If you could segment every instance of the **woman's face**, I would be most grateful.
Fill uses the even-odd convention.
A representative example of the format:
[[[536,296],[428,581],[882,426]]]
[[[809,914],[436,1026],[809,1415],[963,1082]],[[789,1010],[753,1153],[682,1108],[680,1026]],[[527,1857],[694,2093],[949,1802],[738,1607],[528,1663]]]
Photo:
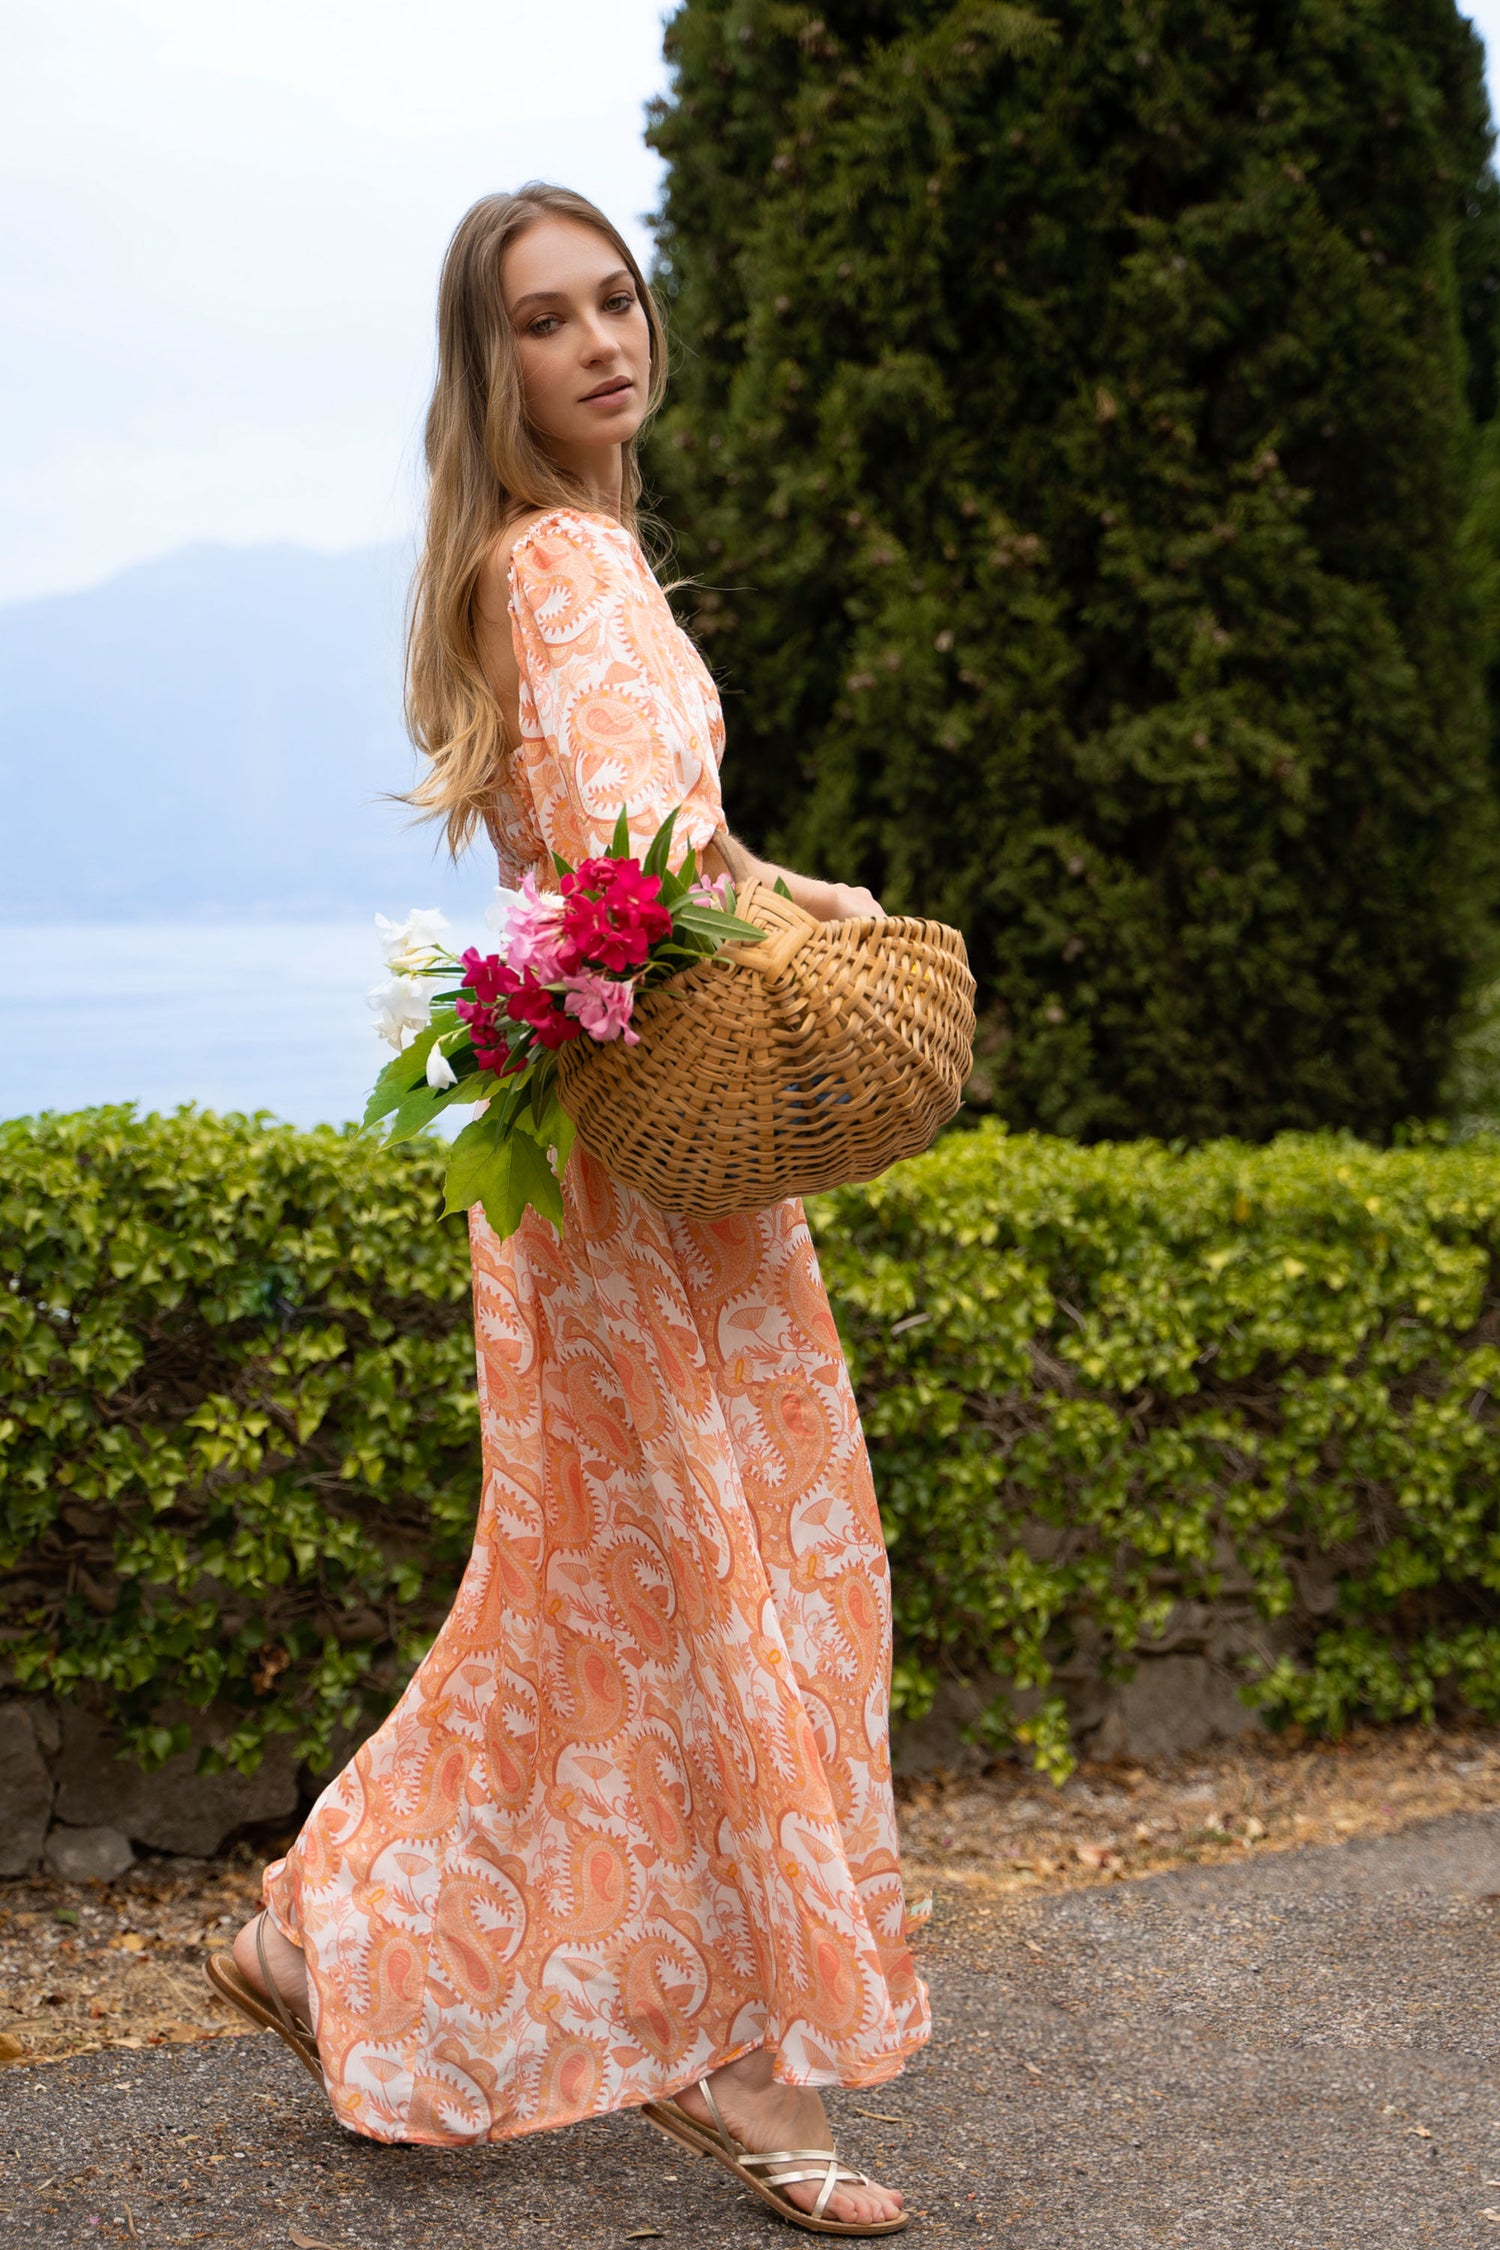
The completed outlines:
[[[590,225],[549,215],[531,225],[507,247],[502,268],[502,288],[518,351],[527,419],[560,458],[577,448],[618,445],[633,437],[644,417],[649,384],[650,332],[634,281],[610,242]]]

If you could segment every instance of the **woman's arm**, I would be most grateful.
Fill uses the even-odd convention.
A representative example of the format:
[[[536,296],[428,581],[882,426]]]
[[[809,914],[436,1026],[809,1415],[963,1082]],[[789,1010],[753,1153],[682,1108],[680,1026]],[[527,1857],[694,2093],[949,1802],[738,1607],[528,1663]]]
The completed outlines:
[[[760,859],[724,829],[720,830],[715,839],[733,881],[738,886],[753,876],[772,888],[779,877],[784,881],[794,903],[816,919],[825,921],[848,918],[888,918],[878,900],[864,887],[830,883],[804,875]]]

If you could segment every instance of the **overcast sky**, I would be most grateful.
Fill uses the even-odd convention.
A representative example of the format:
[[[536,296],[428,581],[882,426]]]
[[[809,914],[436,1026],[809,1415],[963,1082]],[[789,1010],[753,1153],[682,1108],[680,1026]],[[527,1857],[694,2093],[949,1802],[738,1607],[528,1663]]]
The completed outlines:
[[[474,197],[542,175],[581,189],[609,212],[645,259],[660,167],[642,142],[642,104],[666,83],[660,53],[661,0],[0,0],[0,304],[0,600],[82,585],[193,540],[293,540],[332,550],[391,536],[413,519],[418,426],[430,377],[435,277],[451,227]]]
[[[442,248],[458,216],[477,195],[545,175],[582,189],[611,213],[645,258],[660,168],[641,140],[643,103],[666,83],[659,50],[665,0],[0,0],[0,296],[7,320],[0,360],[0,600],[75,587],[193,540],[293,540],[331,550],[395,535],[411,524],[417,488],[416,433],[430,375],[433,290]],[[1500,0],[1470,11],[1493,44],[1500,43]]]

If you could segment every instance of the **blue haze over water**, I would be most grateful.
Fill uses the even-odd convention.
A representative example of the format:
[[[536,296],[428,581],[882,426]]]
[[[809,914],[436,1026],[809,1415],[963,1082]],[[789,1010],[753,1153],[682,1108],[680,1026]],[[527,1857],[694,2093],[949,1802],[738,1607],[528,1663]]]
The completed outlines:
[[[187,549],[82,593],[0,606],[0,1116],[132,1100],[149,1109],[190,1101],[218,1109],[264,1109],[299,1125],[355,1118],[388,1051],[376,1037],[364,995],[384,976],[372,916],[439,904],[462,943],[478,937],[495,878],[487,851],[455,870],[385,793],[409,786],[414,762],[399,721],[401,611],[408,557],[391,547],[332,557],[284,547]]]
[[[294,1124],[339,1123],[358,1116],[376,1074],[391,1052],[377,1038],[363,994],[384,974],[371,926],[342,923],[35,925],[0,930],[7,968],[0,990],[0,1114],[13,1115],[131,1100],[148,1109],[167,1109],[188,1101],[219,1110],[268,1110]]]

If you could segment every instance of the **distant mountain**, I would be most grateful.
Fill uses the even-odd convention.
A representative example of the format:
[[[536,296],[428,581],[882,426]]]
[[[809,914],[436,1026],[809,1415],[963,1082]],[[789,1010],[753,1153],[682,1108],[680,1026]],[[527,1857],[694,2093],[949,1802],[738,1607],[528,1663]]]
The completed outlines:
[[[409,555],[396,545],[328,557],[278,544],[246,549],[199,545],[127,571],[96,589],[0,607],[0,920],[316,917],[481,898],[494,877],[478,860],[456,878],[434,854],[434,830],[407,828],[407,812],[380,795],[408,786],[415,765],[400,720],[400,637]]]

